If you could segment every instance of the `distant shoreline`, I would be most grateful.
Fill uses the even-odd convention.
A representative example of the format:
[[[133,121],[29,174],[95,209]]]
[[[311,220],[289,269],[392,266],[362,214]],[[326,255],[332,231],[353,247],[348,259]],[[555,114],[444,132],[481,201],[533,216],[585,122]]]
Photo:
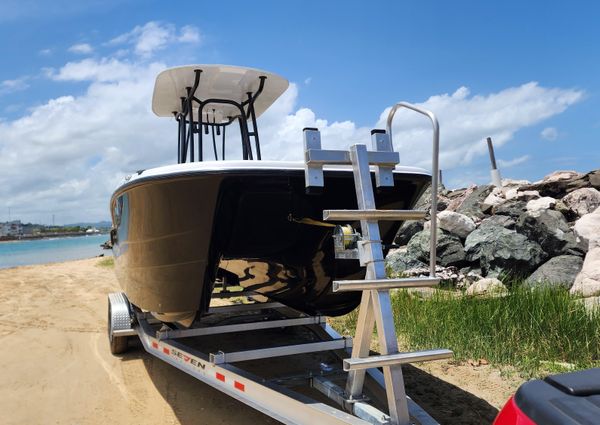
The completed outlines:
[[[30,240],[34,240],[54,238],[70,237],[83,236],[108,235],[108,232],[91,233],[87,233],[84,231],[82,232],[63,232],[49,233],[34,235],[25,235],[17,237],[15,236],[6,236],[0,237],[0,243],[5,242],[25,241]]]

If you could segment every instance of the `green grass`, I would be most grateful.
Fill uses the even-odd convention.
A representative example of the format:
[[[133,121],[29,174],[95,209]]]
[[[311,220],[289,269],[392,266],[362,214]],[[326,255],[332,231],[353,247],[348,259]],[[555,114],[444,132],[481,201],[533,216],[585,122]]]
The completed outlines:
[[[110,268],[114,267],[114,259],[111,255],[111,257],[106,257],[97,262],[96,265],[100,267],[106,267]]]
[[[438,291],[429,299],[420,298],[405,291],[398,291],[391,297],[395,313],[397,333],[405,349],[449,348],[455,352],[456,359],[461,360],[482,358],[497,366],[513,366],[522,376],[530,377],[571,368],[586,368],[600,365],[600,311],[587,312],[583,305],[574,301],[567,291],[545,288],[529,290],[514,284],[509,294],[503,297],[480,298],[463,296],[457,297],[445,291]],[[358,313],[354,312],[333,323],[342,332],[352,333]]]

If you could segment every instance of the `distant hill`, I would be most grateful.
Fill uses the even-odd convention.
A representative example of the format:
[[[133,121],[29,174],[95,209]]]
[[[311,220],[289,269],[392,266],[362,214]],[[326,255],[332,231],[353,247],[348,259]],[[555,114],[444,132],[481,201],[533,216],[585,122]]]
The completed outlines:
[[[82,222],[67,224],[63,226],[67,227],[76,226],[85,227],[106,228],[110,228],[113,224],[109,221],[101,221],[93,223],[89,222]]]

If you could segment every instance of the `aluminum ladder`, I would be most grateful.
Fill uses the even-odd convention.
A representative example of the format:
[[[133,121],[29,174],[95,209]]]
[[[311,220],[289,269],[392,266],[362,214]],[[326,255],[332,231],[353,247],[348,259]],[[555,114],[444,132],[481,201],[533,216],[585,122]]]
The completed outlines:
[[[352,165],[357,199],[358,210],[323,210],[323,219],[333,221],[360,221],[362,235],[355,250],[361,265],[366,267],[365,280],[333,281],[333,292],[362,291],[362,296],[351,358],[343,360],[343,369],[349,372],[345,392],[346,404],[351,410],[353,402],[363,399],[363,387],[366,369],[382,367],[384,375],[390,417],[388,423],[407,425],[411,423],[408,408],[401,365],[407,363],[433,360],[451,357],[453,351],[442,349],[413,352],[399,352],[389,289],[437,286],[440,280],[436,275],[436,239],[439,141],[439,125],[434,113],[405,102],[395,104],[388,115],[386,131],[372,130],[372,151],[362,144],[352,145],[349,151],[322,149],[319,130],[314,128],[305,128],[303,132],[305,155],[305,182],[307,188],[324,186],[323,166],[335,164]],[[375,169],[376,187],[394,187],[393,169],[399,162],[399,154],[393,151],[391,125],[395,112],[401,108],[406,108],[429,117],[433,126],[432,195],[431,206],[430,276],[392,279],[386,279],[383,250],[378,221],[383,220],[418,220],[426,218],[426,211],[408,210],[380,210],[376,208],[370,169],[371,164]],[[369,356],[371,338],[376,324],[381,355]]]

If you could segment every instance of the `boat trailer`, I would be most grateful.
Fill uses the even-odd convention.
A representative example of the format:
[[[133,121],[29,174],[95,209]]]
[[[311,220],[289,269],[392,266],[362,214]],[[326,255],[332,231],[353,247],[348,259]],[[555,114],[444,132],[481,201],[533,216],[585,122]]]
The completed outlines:
[[[147,352],[226,394],[284,423],[291,424],[349,424],[432,425],[438,423],[405,394],[401,364],[448,358],[452,356],[451,350],[440,349],[412,352],[399,352],[389,291],[396,288],[432,287],[441,281],[435,276],[436,232],[431,232],[430,277],[387,279],[378,220],[423,220],[427,212],[411,210],[376,210],[371,173],[374,166],[376,187],[394,186],[393,169],[399,161],[399,154],[393,151],[391,125],[395,112],[402,107],[430,117],[433,127],[432,201],[431,228],[436,229],[439,139],[438,123],[433,113],[404,102],[395,105],[388,116],[387,131],[377,130],[372,131],[372,151],[364,145],[353,145],[349,151],[321,149],[319,130],[310,128],[304,130],[306,188],[323,187],[323,165],[352,165],[359,210],[328,210],[323,212],[323,220],[361,223],[361,235],[340,227],[336,233],[336,258],[357,259],[366,269],[365,280],[334,281],[333,291],[363,291],[354,340],[340,335],[328,324],[325,317],[308,315],[276,302],[255,302],[252,297],[258,295],[251,292],[230,291],[225,287],[212,298],[230,298],[238,302],[228,305],[211,307],[202,321],[192,328],[182,329],[162,322],[131,304],[124,293],[113,293],[108,296],[108,329],[111,352],[118,354],[127,350],[129,337],[137,336]],[[381,355],[370,356],[370,343],[376,326]],[[239,303],[245,297],[251,302]]]

